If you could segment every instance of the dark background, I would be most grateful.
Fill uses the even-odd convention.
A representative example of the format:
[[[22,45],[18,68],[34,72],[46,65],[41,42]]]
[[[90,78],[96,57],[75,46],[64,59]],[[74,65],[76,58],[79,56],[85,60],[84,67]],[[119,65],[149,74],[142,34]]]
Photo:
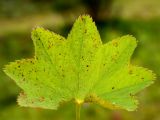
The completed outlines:
[[[7,76],[3,73],[2,68],[9,62],[23,58],[31,58],[34,54],[34,49],[30,34],[31,30],[36,26],[41,26],[60,34],[66,37],[73,24],[73,23],[78,16],[84,14],[90,14],[93,18],[100,32],[102,40],[104,43],[122,35],[130,34],[136,37],[138,41],[138,46],[132,58],[132,63],[138,65],[146,67],[154,71],[157,75],[157,80],[154,84],[138,94],[138,98],[140,102],[139,107],[136,112],[130,112],[119,110],[114,111],[102,108],[101,106],[93,104],[84,104],[81,111],[82,120],[160,120],[160,46],[160,0],[0,0],[0,120],[75,120],[75,107],[73,103],[67,103],[61,106],[57,111],[28,108],[23,108],[17,105],[16,98],[21,89]]]

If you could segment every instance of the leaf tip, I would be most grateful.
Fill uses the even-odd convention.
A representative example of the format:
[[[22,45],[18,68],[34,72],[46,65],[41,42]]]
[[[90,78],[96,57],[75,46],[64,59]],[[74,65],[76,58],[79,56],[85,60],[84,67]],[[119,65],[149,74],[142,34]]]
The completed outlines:
[[[138,43],[138,40],[132,35],[124,35],[126,36],[122,36],[122,38],[127,40],[134,44],[136,47]]]
[[[92,17],[91,16],[87,14],[82,14],[84,15],[79,16],[75,23],[77,23],[77,21],[82,22],[86,22],[88,25],[88,23],[92,23],[93,21]]]

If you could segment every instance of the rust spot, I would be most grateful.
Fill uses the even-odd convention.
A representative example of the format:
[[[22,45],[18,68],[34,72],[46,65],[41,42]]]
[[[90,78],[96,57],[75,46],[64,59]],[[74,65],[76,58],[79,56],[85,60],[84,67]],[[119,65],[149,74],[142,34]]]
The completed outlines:
[[[34,101],[32,99],[31,103],[34,104]]]
[[[82,56],[83,61],[84,59],[84,57]]]
[[[117,41],[113,41],[112,45],[113,43],[113,46],[118,47],[118,42]]]
[[[51,45],[49,45],[48,48],[49,50],[51,47]]]
[[[27,98],[27,95],[22,91],[19,95],[19,97],[21,97],[23,99]]]
[[[41,102],[45,101],[45,98],[44,97],[40,97],[39,100]]]

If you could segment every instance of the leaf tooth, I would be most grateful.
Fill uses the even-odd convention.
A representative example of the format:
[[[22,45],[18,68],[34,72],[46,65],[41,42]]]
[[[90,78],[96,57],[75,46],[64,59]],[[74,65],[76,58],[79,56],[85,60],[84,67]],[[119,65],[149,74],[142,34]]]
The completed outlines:
[[[151,74],[153,79],[151,80],[153,81],[157,79],[157,77],[155,73],[151,70],[145,67],[142,67],[137,65],[133,65],[131,66],[137,67],[141,69],[143,69]]]
[[[63,40],[64,42],[65,38],[64,37],[54,32],[44,28],[40,26],[37,26],[33,28],[31,34],[32,35],[33,35],[35,31],[37,35],[38,33],[39,35],[39,31],[38,30],[45,32],[52,33],[50,34],[60,37],[58,38],[63,38],[60,40]]]

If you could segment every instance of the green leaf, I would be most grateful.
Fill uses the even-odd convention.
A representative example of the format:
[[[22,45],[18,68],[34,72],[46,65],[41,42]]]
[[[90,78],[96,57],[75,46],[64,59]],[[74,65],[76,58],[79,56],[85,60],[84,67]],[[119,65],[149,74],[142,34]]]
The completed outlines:
[[[4,72],[9,76],[22,88],[23,92],[19,95],[18,102],[21,106],[37,107],[49,109],[56,109],[63,102],[70,101],[72,100],[78,103],[91,102],[97,103],[107,108],[116,109],[125,109],[131,111],[136,109],[138,101],[133,96],[138,92],[153,83],[155,76],[151,71],[144,68],[135,66],[130,64],[130,59],[132,54],[134,50],[137,45],[136,39],[129,35],[118,38],[106,44],[102,44],[101,39],[94,22],[92,20],[89,16],[80,16],[76,21],[70,33],[66,39],[63,37],[54,33],[39,27],[35,28],[32,32],[32,38],[34,43],[35,49],[35,57],[30,59],[17,60],[17,61],[11,63],[5,67]]]

